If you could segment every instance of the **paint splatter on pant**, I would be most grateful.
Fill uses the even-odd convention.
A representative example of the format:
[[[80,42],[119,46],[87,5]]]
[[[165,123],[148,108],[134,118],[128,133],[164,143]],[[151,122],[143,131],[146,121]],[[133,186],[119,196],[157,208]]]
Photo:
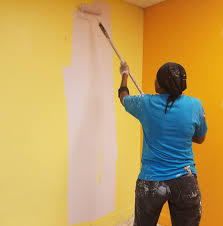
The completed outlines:
[[[165,181],[146,181],[138,179],[136,183],[135,200],[135,215],[134,226],[156,226],[163,206],[168,200],[172,224],[174,226],[198,226],[200,222],[202,209],[201,204],[201,195],[196,176],[194,175],[185,175],[181,177],[176,179]]]

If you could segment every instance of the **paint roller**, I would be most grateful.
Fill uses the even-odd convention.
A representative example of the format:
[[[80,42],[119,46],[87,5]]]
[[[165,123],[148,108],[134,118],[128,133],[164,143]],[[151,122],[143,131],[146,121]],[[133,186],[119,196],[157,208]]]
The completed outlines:
[[[102,13],[101,9],[85,4],[81,4],[79,7],[79,10],[83,13],[91,14],[92,15],[96,16],[100,16]],[[99,20],[98,19],[99,26],[101,30],[109,42],[111,46],[122,63],[124,63],[125,62],[114,45],[108,33],[105,28]],[[130,71],[129,75],[131,78],[136,87],[140,93],[140,94],[144,94],[142,90],[136,81]]]
[[[98,8],[85,4],[80,4],[79,6],[79,10],[84,13],[92,14],[93,15],[100,16],[102,13],[102,11]]]

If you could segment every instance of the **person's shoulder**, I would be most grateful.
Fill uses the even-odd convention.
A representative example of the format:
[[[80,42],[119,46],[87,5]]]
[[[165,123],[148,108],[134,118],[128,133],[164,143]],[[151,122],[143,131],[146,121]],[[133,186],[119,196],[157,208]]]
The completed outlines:
[[[150,98],[153,98],[158,96],[160,95],[146,94],[143,94],[139,95],[126,95],[124,98],[124,102],[127,101],[134,101],[141,102],[145,102],[147,103]]]
[[[144,94],[142,95],[144,99],[149,98],[154,95],[150,94]]]
[[[156,96],[158,95],[150,94],[143,94],[142,96],[142,100],[146,102],[147,104],[148,102],[149,101]]]
[[[147,95],[143,94],[141,95],[126,95],[123,99],[124,106],[126,103],[136,103],[143,102]]]
[[[143,97],[144,99],[155,98],[161,96],[157,94],[144,94]]]
[[[183,95],[184,105],[189,106],[191,106],[194,112],[195,111],[201,111],[203,107],[202,104],[201,100],[195,97],[191,97],[186,95]]]
[[[142,94],[138,95],[130,95],[129,97],[131,98],[132,96],[132,98],[145,99],[149,98],[153,95],[149,94]]]
[[[198,98],[189,96],[187,95],[182,95],[183,99],[186,101],[188,101],[194,104],[201,105],[202,105],[201,99],[200,101]]]
[[[149,94],[142,94],[140,95],[127,95],[123,98],[127,98],[126,99],[128,98],[133,99],[143,99]]]

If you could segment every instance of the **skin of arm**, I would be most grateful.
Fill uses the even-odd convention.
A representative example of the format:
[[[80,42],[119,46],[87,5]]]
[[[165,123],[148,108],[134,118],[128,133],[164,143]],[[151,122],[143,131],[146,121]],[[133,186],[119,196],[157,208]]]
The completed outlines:
[[[193,136],[192,141],[193,142],[199,144],[201,144],[205,141],[206,135],[202,137],[197,137]]]
[[[127,84],[128,74],[123,74],[121,83],[120,87],[127,87]],[[124,107],[124,105],[123,100],[126,95],[129,95],[128,92],[124,91],[122,93],[121,91],[120,97],[120,101]]]

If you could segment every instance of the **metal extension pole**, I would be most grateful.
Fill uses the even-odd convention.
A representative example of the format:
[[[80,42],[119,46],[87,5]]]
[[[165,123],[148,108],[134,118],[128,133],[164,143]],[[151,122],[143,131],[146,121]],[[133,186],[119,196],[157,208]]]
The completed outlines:
[[[103,25],[100,23],[99,22],[99,26],[106,37],[111,45],[113,49],[117,55],[121,62],[122,63],[124,63],[125,62],[114,45],[111,39]],[[133,82],[140,93],[142,95],[144,94],[142,90],[136,81],[131,73],[132,72],[129,72],[129,76],[130,76]]]

